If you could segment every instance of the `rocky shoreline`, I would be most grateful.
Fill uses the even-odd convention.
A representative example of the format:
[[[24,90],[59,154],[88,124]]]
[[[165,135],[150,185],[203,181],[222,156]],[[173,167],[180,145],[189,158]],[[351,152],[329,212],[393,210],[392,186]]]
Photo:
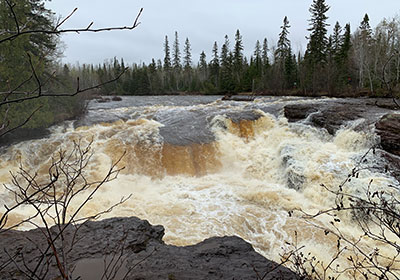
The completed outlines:
[[[111,259],[121,255],[121,273],[126,275],[126,279],[222,279],[258,279],[257,274],[263,275],[268,272],[264,279],[297,279],[296,275],[288,269],[259,255],[249,243],[236,236],[214,237],[205,240],[195,245],[182,247],[168,245],[163,242],[164,228],[160,226],[152,226],[147,221],[134,217],[128,218],[113,218],[100,221],[90,221],[85,224],[75,233],[75,229],[71,226],[65,231],[66,243],[73,245],[67,255],[67,262],[70,269],[77,267],[73,273],[73,277],[84,276],[83,280],[100,279],[104,271],[104,259]],[[29,279],[24,273],[34,269],[41,255],[40,251],[47,247],[47,242],[43,237],[40,228],[29,231],[10,231],[3,233],[0,239],[0,247],[4,250],[0,250],[0,279]],[[54,257],[50,257],[48,269],[42,269],[43,279],[60,279]],[[10,256],[15,256],[13,261],[9,262]],[[50,231],[57,232],[57,228],[53,227]],[[60,246],[60,242],[56,242],[56,246]]]

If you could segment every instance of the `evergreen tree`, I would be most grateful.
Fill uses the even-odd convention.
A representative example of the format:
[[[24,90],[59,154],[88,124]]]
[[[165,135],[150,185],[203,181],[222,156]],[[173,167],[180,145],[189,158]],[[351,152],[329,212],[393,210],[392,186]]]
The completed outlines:
[[[261,76],[262,88],[265,89],[267,88],[268,80],[268,74],[270,66],[270,64],[268,54],[269,53],[268,42],[267,38],[264,38],[262,48],[262,61]]]
[[[204,51],[202,51],[200,55],[199,62],[199,69],[201,80],[203,81],[207,79],[207,66],[206,55]]]
[[[179,43],[178,32],[175,32],[175,38],[173,48],[173,59],[172,64],[173,62],[173,67],[175,70],[179,70],[181,67],[181,61]]]
[[[287,56],[285,57],[284,74],[285,81],[286,85],[286,88],[290,88],[289,89],[293,88],[296,81],[296,58],[293,54],[292,56],[292,50],[290,45],[289,44],[289,48],[287,51]]]
[[[367,85],[366,81],[368,77],[371,92],[373,92],[373,88],[371,74],[371,61],[370,57],[372,56],[370,52],[371,52],[372,34],[372,30],[369,23],[369,18],[368,14],[365,14],[363,19],[360,25],[357,33],[355,37],[355,41],[356,61],[358,65],[359,71],[359,87],[361,88]]]
[[[293,82],[292,83],[293,78],[292,76],[294,71],[294,67],[292,59],[291,47],[291,43],[288,37],[289,33],[289,29],[290,27],[289,22],[286,15],[283,20],[283,24],[281,27],[281,32],[280,32],[276,50],[275,53],[275,83],[280,85],[279,87],[281,91],[285,88],[291,87]]]
[[[268,67],[269,66],[269,62],[268,53],[269,51],[267,38],[264,38],[262,50],[262,59],[263,65],[264,67]]]
[[[163,68],[164,72],[163,81],[163,88],[168,91],[169,91],[170,87],[172,83],[171,80],[173,79],[171,71],[171,64],[170,49],[168,40],[168,36],[165,36],[164,49],[164,61]]]
[[[328,41],[327,34],[327,26],[330,26],[327,22],[328,16],[327,18],[326,14],[330,7],[325,3],[325,0],[314,0],[309,10],[311,14],[310,24],[310,28],[307,30],[311,32],[306,53],[306,59],[310,60],[312,67],[316,64],[322,63],[325,61],[326,49]]]
[[[218,88],[219,84],[218,82],[219,78],[219,74],[220,66],[218,50],[218,45],[215,41],[212,50],[212,58],[210,64],[210,77],[215,88]]]
[[[229,40],[228,35],[225,35],[225,41],[221,49],[221,66],[223,67],[227,67],[228,65],[228,60],[230,49],[230,44]]]
[[[342,33],[342,29],[338,21],[335,25],[334,28],[332,38],[332,49],[335,56],[335,57],[337,56],[339,51],[340,51],[342,41],[343,41],[341,33]]]
[[[325,2],[325,0],[314,0],[309,10],[311,14],[310,25],[309,32],[310,30],[310,36],[305,55],[306,87],[311,87],[313,92],[317,91],[326,90],[327,81],[326,80],[327,74],[321,74],[326,70],[325,68],[327,60],[326,56],[327,52],[328,37],[327,36],[327,26],[330,26],[327,22],[328,18],[326,14],[330,7]]]
[[[40,76],[49,68],[51,62],[56,54],[56,48],[59,40],[57,35],[39,32],[23,36],[19,36],[13,40],[7,41],[0,44],[0,91],[14,88],[20,85],[30,77],[32,72],[27,54],[29,54],[32,62],[35,67],[36,75]],[[53,30],[55,27],[52,12],[44,7],[44,0],[19,0],[15,3],[10,3],[14,6],[12,11],[5,0],[0,1],[0,39],[4,39],[10,35],[17,33],[18,29],[21,31],[30,30]],[[19,90],[29,90],[38,85],[31,78],[30,82],[24,84]]]
[[[253,53],[255,59],[257,60],[261,60],[262,55],[261,52],[261,45],[258,39],[256,42],[256,43],[254,51],[254,55]]]
[[[191,56],[192,58],[191,51],[191,46],[188,38],[187,37],[185,41],[184,54],[184,66],[185,70],[189,70],[191,69],[192,61]]]
[[[261,45],[258,39],[256,42],[256,43],[253,56],[254,56],[254,60],[253,62],[255,65],[257,76],[261,76],[262,70],[262,52]]]
[[[221,60],[220,82],[220,90],[223,92],[232,92],[234,88],[234,84],[232,72],[232,68],[233,56],[231,52],[230,51],[230,44],[229,39],[227,35],[225,35],[225,41],[221,49],[221,55],[220,62]]]
[[[235,91],[241,91],[241,84],[243,72],[244,57],[243,54],[243,46],[242,37],[240,33],[239,28],[236,32],[235,37],[235,44],[233,52],[233,68],[235,79]]]
[[[239,28],[236,32],[235,37],[235,44],[233,54],[234,64],[236,69],[239,70],[240,70],[243,64],[243,46],[242,37],[240,33]]]
[[[290,26],[287,17],[285,16],[283,21],[283,25],[281,27],[281,31],[279,35],[278,44],[277,42],[276,57],[277,59],[280,64],[284,62],[289,55],[289,49],[291,48],[291,44],[289,39],[288,36],[290,32],[289,31]]]
[[[168,40],[168,36],[165,36],[164,49],[164,63],[163,67],[166,72],[168,72],[171,68],[171,64],[170,49]]]
[[[341,62],[344,63],[348,60],[351,47],[351,31],[350,24],[346,24],[344,30],[345,30],[344,35],[343,35],[341,44],[340,51]]]
[[[187,37],[185,41],[184,52],[184,56],[183,60],[184,64],[183,83],[185,90],[189,90],[191,85],[192,79],[192,61],[191,46],[188,38]]]

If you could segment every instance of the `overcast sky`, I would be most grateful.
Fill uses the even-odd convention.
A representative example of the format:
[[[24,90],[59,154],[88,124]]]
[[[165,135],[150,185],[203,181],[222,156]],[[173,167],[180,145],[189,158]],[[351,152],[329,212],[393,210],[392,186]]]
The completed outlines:
[[[163,59],[163,46],[165,35],[169,35],[170,47],[174,39],[174,31],[178,32],[182,51],[185,38],[188,37],[192,46],[193,61],[197,63],[201,51],[205,51],[209,61],[213,44],[216,40],[220,49],[226,33],[233,44],[235,31],[239,29],[242,34],[246,55],[250,55],[254,48],[257,39],[261,41],[266,37],[270,46],[275,45],[283,19],[287,15],[291,26],[289,37],[295,50],[304,50],[307,42],[305,38],[308,34],[308,20],[311,16],[308,10],[313,0],[204,0],[200,1],[180,0],[97,0],[53,0],[46,5],[59,16],[67,16],[76,6],[78,10],[70,20],[63,27],[85,27],[94,20],[93,28],[124,25],[131,25],[140,9],[145,8],[140,19],[141,24],[138,28],[131,31],[118,31],[93,34],[71,34],[62,36],[62,40],[65,44],[63,62],[74,63],[102,63],[107,59],[115,57],[122,58],[129,63],[149,63],[152,58]],[[327,4],[331,7],[327,14],[332,28],[337,20],[343,26],[347,23],[351,23],[352,31],[358,26],[365,13],[368,13],[372,27],[376,26],[383,18],[392,18],[400,13],[400,7],[399,0],[326,0]]]

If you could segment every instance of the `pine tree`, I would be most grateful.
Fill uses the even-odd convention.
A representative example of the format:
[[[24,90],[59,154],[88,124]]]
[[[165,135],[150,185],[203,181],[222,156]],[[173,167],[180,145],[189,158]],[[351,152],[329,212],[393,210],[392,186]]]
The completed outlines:
[[[163,79],[163,88],[167,90],[169,90],[170,89],[172,76],[171,69],[170,46],[169,48],[168,36],[165,36],[164,49],[164,63],[163,68],[164,72]]]
[[[206,55],[204,51],[202,51],[200,55],[199,62],[199,69],[201,80],[203,81],[207,79],[207,66]]]
[[[343,63],[348,60],[349,56],[349,53],[352,46],[351,43],[351,29],[350,24],[346,24],[344,29],[345,31],[343,36],[342,39],[340,50],[340,54],[342,62]]]
[[[279,35],[278,44],[277,42],[276,58],[278,59],[278,63],[283,63],[289,55],[288,51],[291,47],[291,43],[289,39],[288,38],[290,25],[288,20],[286,16],[285,16],[283,21],[283,25],[281,27],[281,31]]]
[[[283,20],[283,24],[281,27],[281,32],[280,32],[276,50],[275,53],[275,83],[280,85],[280,90],[287,88],[292,86],[292,74],[294,70],[294,67],[292,59],[291,47],[291,43],[288,37],[289,31],[290,26],[289,21],[285,15]]]
[[[363,19],[360,25],[357,33],[355,37],[355,43],[356,57],[358,65],[359,71],[359,87],[361,88],[366,85],[366,73],[369,79],[370,87],[371,92],[373,92],[373,88],[371,74],[370,58],[371,46],[372,30],[369,23],[369,18],[368,14],[365,14]]]
[[[242,37],[240,33],[239,28],[236,32],[235,37],[235,44],[233,52],[233,68],[235,79],[235,91],[241,91],[241,85],[243,73],[244,58],[243,53],[243,46]]]
[[[284,68],[284,76],[286,87],[286,88],[292,89],[296,80],[295,74],[296,70],[296,60],[295,56],[292,55],[292,50],[290,45],[289,44],[289,48],[287,51],[287,55],[284,62],[285,63]]]
[[[0,91],[16,87],[28,79],[32,74],[27,57],[27,52],[31,57],[32,62],[35,66],[35,74],[39,76],[45,73],[56,54],[56,49],[59,39],[57,35],[38,32],[24,36],[19,36],[13,40],[7,41],[0,44]],[[9,7],[6,1],[0,1],[0,39],[6,38],[11,34],[17,33],[17,29],[24,30],[54,30],[54,21],[52,12],[44,6],[43,0],[19,0],[17,1],[9,1],[13,7],[12,11]],[[23,87],[18,90],[28,90],[36,86],[34,80],[30,78],[30,82],[24,83]],[[15,16],[18,22],[18,26],[14,17]]]
[[[235,37],[235,44],[233,54],[234,61],[234,65],[237,70],[241,70],[241,68],[243,64],[243,46],[242,37],[240,33],[239,28],[236,32]]]
[[[227,67],[228,65],[228,58],[230,50],[230,44],[229,39],[227,35],[225,35],[225,41],[221,49],[221,66],[223,67]]]
[[[330,26],[327,22],[328,16],[327,18],[326,14],[330,7],[325,3],[325,0],[313,0],[313,4],[311,6],[309,10],[311,14],[310,24],[310,28],[307,30],[311,32],[309,39],[309,42],[307,47],[306,56],[309,61],[311,61],[311,65],[313,66],[317,64],[325,62],[326,56],[326,49],[328,41],[327,32],[327,26]]]
[[[165,36],[164,49],[164,63],[163,67],[166,72],[167,72],[171,69],[171,65],[170,50],[168,39],[168,36]]]
[[[254,60],[252,61],[256,70],[256,74],[257,78],[261,78],[262,72],[262,54],[261,45],[258,39],[256,42],[256,43],[253,56],[254,56]],[[252,64],[251,62],[250,64]]]
[[[173,67],[175,70],[179,70],[181,67],[181,61],[179,43],[178,32],[175,32],[175,38],[173,48],[173,59],[172,64],[173,62]]]
[[[311,88],[312,92],[326,90],[327,81],[326,80],[327,74],[322,73],[327,69],[325,69],[327,61],[327,46],[328,42],[327,31],[327,26],[330,26],[327,22],[328,18],[326,14],[330,7],[325,2],[325,0],[314,0],[309,10],[311,14],[310,25],[309,32],[310,30],[310,35],[304,59],[305,61],[305,76],[306,74],[305,84],[306,88]]]
[[[234,88],[234,84],[232,72],[233,55],[230,51],[230,44],[229,39],[227,35],[225,35],[225,41],[221,49],[221,55],[220,59],[221,63],[220,80],[220,90],[223,92],[232,92]]]
[[[219,78],[219,74],[220,66],[218,50],[218,45],[215,41],[212,50],[212,58],[210,64],[210,77],[215,88],[218,88],[219,84],[218,82]]]
[[[338,21],[335,25],[334,28],[332,38],[332,49],[335,56],[335,58],[340,50],[342,41],[343,40],[342,37],[341,32],[342,34],[342,29]]]
[[[191,56],[192,58],[191,51],[191,46],[188,38],[187,37],[185,41],[184,54],[184,67],[185,71],[189,70],[191,69],[192,61]]]
[[[262,60],[264,68],[268,67],[269,65],[269,61],[268,54],[269,50],[268,46],[268,42],[267,38],[264,38],[262,50]]]

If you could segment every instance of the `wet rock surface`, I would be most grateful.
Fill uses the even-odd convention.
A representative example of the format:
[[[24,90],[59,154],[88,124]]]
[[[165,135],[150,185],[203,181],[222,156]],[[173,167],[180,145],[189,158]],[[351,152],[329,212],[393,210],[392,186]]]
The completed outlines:
[[[288,120],[290,122],[302,121],[316,127],[326,129],[330,135],[334,135],[339,129],[344,127],[353,121],[361,119],[365,120],[367,125],[377,122],[381,116],[388,112],[388,110],[396,109],[396,105],[391,99],[372,99],[334,99],[324,102],[312,102],[304,104],[291,104],[284,106],[284,115]],[[354,129],[362,129],[363,125],[359,127]]]
[[[74,227],[67,228],[65,232],[65,242],[70,243],[74,239],[74,245],[68,255],[68,264],[70,269],[85,261],[99,259],[99,265],[94,270],[104,271],[104,264],[102,260],[106,257],[115,259],[122,254],[121,263],[121,269],[128,276],[124,279],[257,279],[256,271],[261,275],[268,271],[272,271],[263,279],[296,279],[293,272],[270,261],[254,251],[251,245],[238,237],[214,237],[192,246],[179,247],[165,244],[162,240],[165,229],[161,226],[152,226],[146,221],[131,216],[131,218],[114,218],[96,222],[89,222],[82,226],[76,236]],[[0,243],[0,279],[28,279],[29,272],[34,270],[41,255],[40,250],[46,250],[47,244],[39,228],[28,232],[10,231],[1,234]],[[50,266],[43,265],[35,273],[44,279],[57,279],[59,274],[54,258],[47,254]],[[57,228],[53,227],[52,232],[57,234]],[[88,280],[93,278],[84,278],[81,280]],[[57,241],[56,246],[61,246]],[[11,256],[14,261],[9,261]]]
[[[400,114],[387,114],[381,118],[376,124],[376,129],[377,133],[380,137],[381,141],[381,145],[384,150],[395,155],[400,156]]]
[[[18,142],[27,140],[40,139],[46,137],[50,135],[50,131],[48,129],[44,128],[20,128],[5,135],[0,138],[0,147],[11,145]]]
[[[385,168],[390,174],[400,182],[400,114],[386,114],[375,125],[376,129],[376,133],[380,136],[380,145],[384,151],[381,156],[386,160],[387,164]]]

